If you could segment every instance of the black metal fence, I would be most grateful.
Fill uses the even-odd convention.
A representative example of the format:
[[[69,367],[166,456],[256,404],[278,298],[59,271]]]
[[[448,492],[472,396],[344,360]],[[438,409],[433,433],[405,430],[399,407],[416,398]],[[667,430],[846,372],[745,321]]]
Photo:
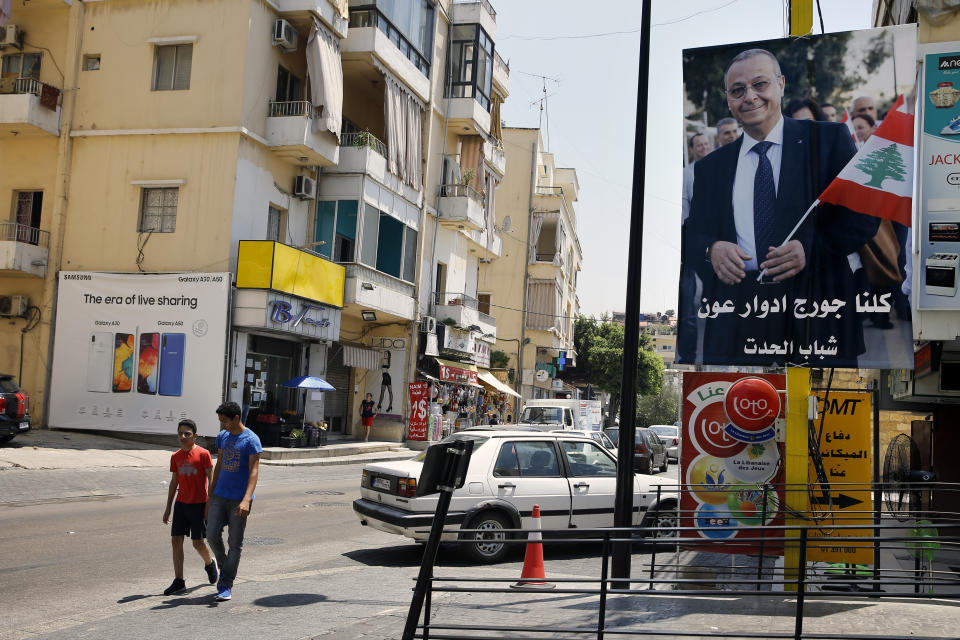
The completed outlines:
[[[827,487],[758,485],[764,496],[753,527],[713,520],[706,537],[703,516],[697,509],[681,509],[677,526],[653,528],[543,530],[544,553],[553,589],[523,591],[522,599],[535,609],[541,599],[546,609],[579,597],[575,614],[561,607],[548,625],[540,619],[513,622],[511,602],[517,601],[517,575],[500,575],[497,567],[481,571],[463,571],[431,576],[417,637],[438,640],[495,638],[499,639],[641,637],[672,638],[792,638],[796,640],[834,638],[878,639],[960,637],[958,628],[943,624],[942,634],[928,635],[910,629],[908,618],[901,627],[886,622],[897,617],[888,610],[876,624],[850,629],[809,627],[810,609],[826,601],[836,606],[876,605],[907,607],[926,600],[960,601],[960,514],[933,507],[951,502],[960,492],[960,484],[928,482],[902,486],[851,483]],[[661,619],[646,620],[631,604],[642,598],[642,609],[655,610],[659,603],[679,596],[692,619],[718,620],[702,613],[718,609],[718,601],[772,618],[760,626],[754,616],[724,617],[727,629],[708,623],[697,629],[685,619],[683,626],[670,626]],[[635,566],[630,578],[611,577],[611,550],[617,542],[632,545]],[[565,570],[565,559],[551,560],[551,550],[562,544],[595,551],[581,553],[577,569]],[[661,486],[660,493],[677,492],[688,495],[718,488],[704,485]],[[505,545],[527,545],[527,531],[508,530],[498,534]],[[467,529],[446,532],[464,545],[491,532]],[[469,606],[480,597],[513,594],[486,607]],[[853,504],[840,495],[856,495],[860,490],[880,499]],[[843,562],[846,552],[867,553],[871,562]],[[840,549],[835,561],[813,561],[826,550]],[[584,559],[588,567],[597,561],[592,575],[584,576]],[[723,536],[751,532],[750,539]],[[443,596],[441,615],[433,602]],[[907,501],[901,500],[904,489],[911,494]],[[619,600],[629,604],[610,607]]]

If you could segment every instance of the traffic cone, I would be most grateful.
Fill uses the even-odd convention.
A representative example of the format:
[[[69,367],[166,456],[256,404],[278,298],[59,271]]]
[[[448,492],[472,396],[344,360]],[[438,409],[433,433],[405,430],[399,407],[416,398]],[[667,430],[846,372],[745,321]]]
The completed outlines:
[[[545,572],[543,555],[540,519],[540,510],[539,505],[535,504],[532,511],[532,528],[528,535],[528,541],[525,551],[524,563],[520,580],[510,588],[523,589],[550,589],[555,588],[554,584],[545,581]]]

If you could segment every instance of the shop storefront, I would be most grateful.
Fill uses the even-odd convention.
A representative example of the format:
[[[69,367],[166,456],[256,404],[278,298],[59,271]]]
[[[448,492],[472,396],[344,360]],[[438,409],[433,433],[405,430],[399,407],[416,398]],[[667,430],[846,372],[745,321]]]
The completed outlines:
[[[514,422],[519,410],[518,402],[521,396],[510,387],[501,381],[489,369],[479,368],[478,379],[483,389],[478,399],[478,416],[479,424],[508,424]]]

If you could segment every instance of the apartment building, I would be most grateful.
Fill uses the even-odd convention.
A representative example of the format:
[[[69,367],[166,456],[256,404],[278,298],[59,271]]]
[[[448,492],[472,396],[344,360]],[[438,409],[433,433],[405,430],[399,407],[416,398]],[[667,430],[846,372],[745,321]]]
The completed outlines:
[[[511,364],[518,371],[521,395],[526,399],[560,397],[576,392],[557,378],[559,368],[575,361],[573,326],[580,305],[576,294],[577,278],[582,262],[582,253],[577,236],[577,221],[574,207],[579,188],[575,169],[556,167],[554,155],[544,149],[539,129],[504,128],[504,142],[509,170],[497,195],[496,224],[502,237],[503,250],[500,259],[480,265],[479,293],[497,314],[498,330],[496,348],[510,354]]]
[[[509,69],[494,51],[495,12],[488,2],[345,0],[233,0],[141,2],[118,0],[90,3],[38,0],[14,9],[9,21],[18,38],[1,50],[4,73],[0,89],[0,188],[11,195],[12,213],[0,239],[0,294],[21,295],[29,307],[0,329],[0,355],[5,363],[24,358],[22,384],[32,395],[34,417],[41,416],[58,332],[52,329],[58,271],[128,273],[132,292],[141,273],[226,273],[232,281],[224,379],[226,397],[271,413],[303,412],[307,420],[326,419],[334,431],[351,431],[363,393],[372,392],[381,404],[380,437],[402,439],[407,385],[416,375],[423,316],[441,320],[440,348],[471,366],[487,363],[497,324],[477,301],[477,265],[501,251],[494,227],[494,191],[506,168],[499,136],[499,106],[509,93]],[[280,386],[285,379],[307,374],[325,377],[337,391],[305,394]]]

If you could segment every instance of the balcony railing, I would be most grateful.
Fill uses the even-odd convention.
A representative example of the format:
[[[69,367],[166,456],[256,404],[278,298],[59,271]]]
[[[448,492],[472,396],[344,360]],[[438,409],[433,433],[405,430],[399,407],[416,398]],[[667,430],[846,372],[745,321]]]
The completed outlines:
[[[460,184],[445,184],[441,186],[441,195],[445,197],[461,197],[465,196],[483,204],[485,198],[483,194],[468,185]]]
[[[346,268],[346,278],[352,278],[361,279],[375,285],[381,286],[403,294],[410,297],[414,297],[415,289],[413,283],[411,283],[358,262],[350,262],[348,263],[339,263]]]
[[[305,117],[314,118],[319,117],[322,107],[315,107],[308,101],[270,101],[269,107],[268,117]]]
[[[41,230],[37,228],[14,222],[0,222],[0,240],[9,241],[20,242],[37,246],[47,249],[49,242],[49,232]]]
[[[455,307],[460,306],[475,311],[477,314],[480,322],[496,327],[497,320],[492,316],[479,310],[479,302],[476,298],[462,293],[440,292],[432,292],[434,306],[440,306]]]
[[[388,158],[388,150],[386,144],[368,132],[355,132],[351,133],[342,133],[340,137],[340,143],[341,147],[351,147],[359,149],[365,148],[369,148],[385,158]]]
[[[503,60],[499,53],[495,51],[494,54],[494,73],[500,72],[509,75],[510,68],[508,63]]]
[[[410,60],[424,76],[429,77],[430,61],[415,48],[387,18],[384,14],[374,7],[360,7],[349,9],[349,29],[374,27],[378,29],[390,39],[402,54]]]
[[[481,4],[491,17],[496,22],[496,12],[491,4],[488,0],[467,0],[454,0],[454,4]]]
[[[563,196],[563,190],[561,186],[536,186],[536,195],[559,196]]]

